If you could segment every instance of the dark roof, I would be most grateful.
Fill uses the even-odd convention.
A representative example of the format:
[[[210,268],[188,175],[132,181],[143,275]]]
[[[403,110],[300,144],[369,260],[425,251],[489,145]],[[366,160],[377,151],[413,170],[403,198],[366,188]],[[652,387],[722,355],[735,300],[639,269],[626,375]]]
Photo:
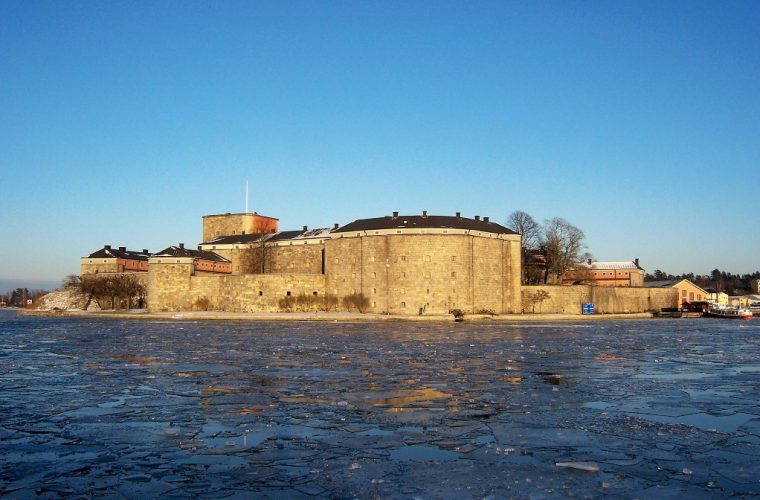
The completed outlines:
[[[677,282],[676,280],[664,280],[660,281],[645,281],[643,284],[644,287],[670,287],[674,286]]]
[[[471,230],[501,234],[519,234],[514,231],[490,220],[478,219],[472,219],[455,216],[425,215],[403,215],[397,216],[389,216],[367,219],[359,219],[339,228],[335,232],[341,233],[357,231],[400,229],[414,229],[418,228],[437,229],[441,228]]]
[[[275,233],[272,237],[267,240],[269,241],[279,241],[292,239],[302,234],[304,231],[283,231],[281,232]]]
[[[288,231],[284,231],[273,233],[266,233],[238,235],[221,236],[209,241],[203,243],[203,245],[247,244],[265,241],[270,242],[298,239],[309,239],[326,238],[335,228],[317,228],[312,229]]]
[[[213,252],[200,250],[189,249],[182,246],[171,246],[153,255],[156,256],[189,257],[212,261],[223,262],[230,262],[229,260]]]
[[[204,245],[213,244],[245,244],[257,242],[270,238],[274,233],[258,233],[254,234],[247,234],[235,235],[221,236],[207,242],[203,243]]]
[[[148,260],[151,254],[145,250],[140,252],[128,250],[124,247],[113,248],[109,245],[105,245],[104,248],[98,250],[88,255],[88,258],[118,258],[134,260]]]

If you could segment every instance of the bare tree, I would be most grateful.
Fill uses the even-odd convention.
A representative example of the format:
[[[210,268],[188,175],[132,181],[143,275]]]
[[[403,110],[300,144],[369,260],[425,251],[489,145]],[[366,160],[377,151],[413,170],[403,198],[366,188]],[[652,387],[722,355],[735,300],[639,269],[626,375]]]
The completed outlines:
[[[539,247],[541,232],[541,227],[530,214],[520,210],[511,213],[507,219],[507,227],[522,235],[522,242],[521,255],[522,283],[525,284],[529,282],[529,266],[527,260],[528,252],[536,249]]]
[[[541,234],[541,226],[531,215],[521,210],[518,210],[511,213],[507,219],[507,227],[522,235],[522,247],[530,249],[534,249],[538,247]]]
[[[584,240],[585,236],[583,231],[562,218],[554,218],[546,221],[545,220],[541,242],[541,246],[546,257],[546,268],[544,282],[547,284],[551,275],[555,282],[559,282],[563,273],[579,262],[581,250],[585,247]]]
[[[546,300],[550,298],[550,294],[544,290],[538,290],[529,296],[530,300],[532,304],[532,312],[535,313],[535,309],[537,304],[539,305],[539,311],[541,311],[541,304]]]

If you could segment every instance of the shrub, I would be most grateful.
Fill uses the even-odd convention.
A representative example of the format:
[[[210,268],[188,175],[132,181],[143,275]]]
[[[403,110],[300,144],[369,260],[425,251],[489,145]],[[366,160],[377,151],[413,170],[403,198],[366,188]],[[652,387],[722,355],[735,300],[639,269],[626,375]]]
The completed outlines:
[[[368,297],[364,296],[364,294],[360,293],[358,294],[354,294],[343,297],[342,301],[343,305],[348,311],[352,311],[354,309],[361,313],[365,313],[369,306],[370,302]]]
[[[295,297],[295,305],[297,310],[305,312],[309,311],[313,309],[317,301],[315,296],[302,293]]]
[[[200,311],[208,311],[211,307],[211,301],[207,297],[203,296],[204,297],[198,297],[195,301],[193,305],[193,310]]]
[[[286,296],[279,299],[278,304],[279,309],[286,312],[292,312],[295,304],[295,298],[291,296]]]
[[[322,305],[323,311],[336,311],[340,302],[338,296],[333,294],[327,294],[323,298]]]
[[[464,319],[464,315],[465,315],[464,311],[460,309],[452,309],[448,312],[454,316],[455,320],[460,321]]]
[[[479,311],[478,309],[478,314],[486,315],[490,315],[492,316],[497,314],[491,309],[480,309]]]

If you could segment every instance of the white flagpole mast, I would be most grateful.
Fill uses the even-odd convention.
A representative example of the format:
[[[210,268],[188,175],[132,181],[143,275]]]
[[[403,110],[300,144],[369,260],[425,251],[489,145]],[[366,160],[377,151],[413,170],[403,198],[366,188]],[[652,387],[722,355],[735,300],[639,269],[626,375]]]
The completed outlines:
[[[247,214],[249,210],[248,207],[249,191],[248,180],[246,180],[245,187],[245,213]]]

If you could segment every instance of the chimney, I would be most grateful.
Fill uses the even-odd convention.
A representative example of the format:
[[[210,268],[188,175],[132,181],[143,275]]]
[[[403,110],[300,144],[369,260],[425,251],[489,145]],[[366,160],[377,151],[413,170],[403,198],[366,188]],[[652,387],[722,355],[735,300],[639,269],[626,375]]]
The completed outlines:
[[[198,245],[197,248],[198,251],[202,251],[202,246],[200,245]]]
[[[148,249],[144,249],[141,251],[145,254],[149,254],[149,250]]]
[[[305,233],[308,229],[308,226],[306,225],[303,226],[303,230]]]
[[[634,263],[638,269],[639,266],[640,268],[639,263],[639,258],[635,258],[634,261]]]
[[[398,218],[399,213],[397,212],[399,211],[394,211],[392,214],[394,219],[397,218]]]
[[[489,223],[489,218],[490,217],[486,216],[483,218],[484,222]]]
[[[423,210],[422,215],[423,218],[426,218],[427,216],[427,211],[425,210]]]
[[[184,249],[184,243],[179,243],[179,247],[180,249]]]
[[[333,227],[334,230],[337,230],[339,228],[339,224],[337,223],[335,223]]]
[[[119,251],[124,252],[126,251],[126,247],[120,247],[122,246],[118,247]]]
[[[456,212],[456,218],[461,218],[461,212]]]
[[[104,249],[109,250],[111,249],[111,245],[104,245]]]
[[[590,257],[587,261],[588,265],[591,265],[592,264],[592,260]]]
[[[475,217],[474,217],[476,221],[479,221],[480,220],[480,216],[479,215],[475,215]]]

